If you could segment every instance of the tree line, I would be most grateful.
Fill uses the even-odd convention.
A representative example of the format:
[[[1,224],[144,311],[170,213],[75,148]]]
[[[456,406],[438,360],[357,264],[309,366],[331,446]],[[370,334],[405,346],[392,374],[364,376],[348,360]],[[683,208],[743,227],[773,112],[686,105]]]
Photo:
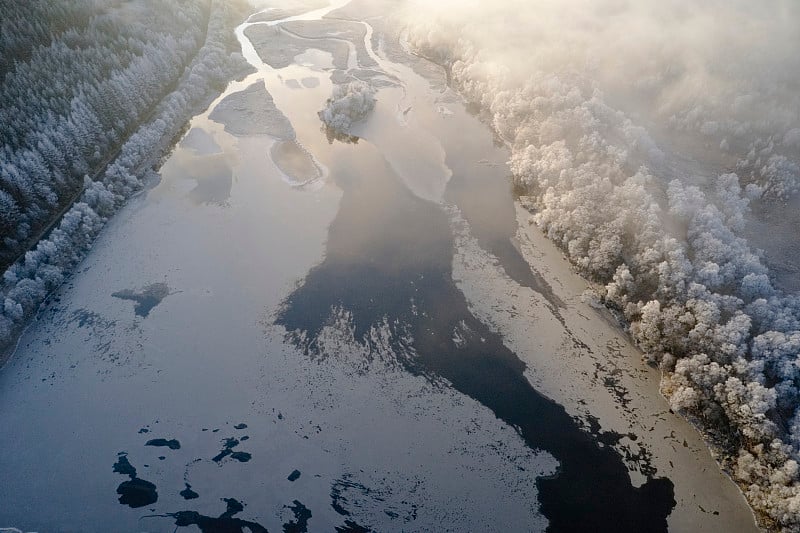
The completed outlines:
[[[185,122],[235,77],[247,68],[232,29],[245,18],[248,8],[244,0],[144,0],[139,2],[78,0],[67,2],[0,0],[3,14],[0,45],[0,269],[5,271],[0,286],[0,349],[7,349],[22,325],[83,256],[108,218],[140,187]]]

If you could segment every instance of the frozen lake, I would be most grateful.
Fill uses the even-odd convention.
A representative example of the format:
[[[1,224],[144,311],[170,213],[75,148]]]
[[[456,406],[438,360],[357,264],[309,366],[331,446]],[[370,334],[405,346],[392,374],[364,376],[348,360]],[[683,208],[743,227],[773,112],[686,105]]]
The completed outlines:
[[[552,530],[637,531],[754,531],[751,513],[733,483],[720,473],[695,430],[673,415],[658,394],[658,376],[602,312],[581,299],[584,286],[553,247],[531,233],[507,181],[507,151],[444,83],[444,74],[404,51],[397,32],[382,23],[324,19],[331,7],[271,21],[267,10],[238,29],[244,53],[257,72],[231,86],[206,112],[194,118],[188,132],[161,169],[160,180],[130,203],[104,230],[91,253],[26,332],[14,357],[0,372],[0,526],[29,531],[239,531],[521,531]],[[337,82],[361,79],[377,88],[377,107],[346,139],[333,139],[317,117]],[[355,3],[336,16],[347,19],[359,7]]]

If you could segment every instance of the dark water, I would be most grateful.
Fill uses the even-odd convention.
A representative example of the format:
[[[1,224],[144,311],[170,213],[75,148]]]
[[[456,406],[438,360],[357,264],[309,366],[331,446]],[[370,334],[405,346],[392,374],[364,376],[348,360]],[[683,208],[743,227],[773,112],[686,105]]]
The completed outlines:
[[[146,442],[145,446],[162,447],[166,447],[172,450],[179,450],[181,447],[180,442],[176,439],[167,439],[160,438],[156,439],[152,439]]]
[[[196,526],[202,533],[264,533],[268,529],[255,520],[249,520],[241,516],[253,511],[259,513],[260,509],[248,509],[247,503],[231,497],[219,499],[226,509],[216,516],[207,515],[195,510],[183,510],[158,514],[144,514],[139,519],[147,519],[161,528],[163,521],[171,521],[176,532],[180,528]],[[140,478],[136,467],[129,461],[127,451],[117,453],[117,459],[112,468],[113,472],[128,477],[117,487],[118,503],[135,509],[147,507],[151,513],[155,510],[159,489],[150,481]],[[190,467],[208,459],[222,467],[229,459],[247,463],[252,457],[250,453],[236,450],[242,443],[250,439],[247,435],[221,439],[222,449],[214,458],[195,458],[186,464],[182,490],[177,493],[186,501],[198,500],[201,495],[193,489],[187,478]],[[282,507],[292,516],[282,524],[281,529],[284,533],[304,533],[309,531],[309,522],[313,516],[313,511],[296,498]],[[345,509],[346,499],[331,494],[332,505],[343,518],[341,525],[334,527],[338,532],[367,532],[371,530],[349,519],[350,513]],[[178,439],[157,438],[146,441],[144,445],[178,450],[182,447]],[[293,470],[287,480],[294,482],[302,476],[300,470]],[[247,423],[237,423],[232,427],[239,432],[248,428]],[[177,489],[168,479],[167,486],[160,487],[166,492]],[[150,433],[148,428],[141,428],[140,434]],[[162,457],[158,458],[172,461],[172,457]],[[146,464],[142,464],[145,469],[150,467]]]
[[[286,328],[291,339],[311,357],[323,356],[318,340],[323,327],[329,323],[334,309],[351,312],[356,339],[368,346],[370,328],[389,322],[399,362],[410,372],[437,381],[446,380],[454,388],[481,403],[518,431],[530,448],[547,451],[561,463],[557,475],[538,482],[541,511],[550,521],[550,531],[666,531],[668,516],[675,504],[671,480],[651,476],[642,487],[633,487],[622,457],[594,434],[585,430],[559,405],[536,392],[524,376],[525,364],[502,344],[503,340],[470,314],[465,298],[452,281],[451,264],[455,245],[447,215],[438,205],[418,199],[406,190],[377,151],[370,146],[358,146],[358,155],[332,169],[332,175],[344,192],[339,213],[330,227],[325,260],[308,274],[303,283],[286,300],[276,322]],[[524,270],[507,234],[490,229],[481,233],[481,214],[495,207],[481,203],[481,196],[489,203],[498,201],[496,194],[484,195],[485,184],[478,174],[460,178],[456,167],[449,196],[472,217],[471,223],[486,246],[505,255],[515,277],[540,290],[548,290],[526,266]],[[508,217],[512,199],[507,190],[503,215]]]
[[[135,301],[134,311],[136,315],[141,317],[146,318],[153,309],[160,304],[162,300],[170,295],[170,288],[164,283],[155,283],[144,287],[141,291],[137,291],[130,289],[116,292],[111,295],[119,299]]]
[[[196,526],[203,533],[242,533],[247,530],[253,533],[267,533],[267,529],[258,523],[234,517],[244,510],[244,505],[236,499],[230,498],[223,498],[227,508],[223,513],[216,517],[205,516],[195,511],[182,511],[159,516],[173,518],[176,527],[183,527]]]
[[[242,442],[238,439],[232,437],[226,439],[223,443],[223,448],[212,460],[216,463],[222,462],[225,458],[229,457],[240,462],[248,462],[252,457],[251,453],[233,450]]]
[[[153,504],[158,500],[158,495],[155,484],[138,477],[136,468],[132,466],[127,458],[127,453],[121,452],[118,456],[118,460],[113,466],[113,471],[120,474],[128,476],[131,479],[121,482],[117,489],[119,496],[119,502],[132,508],[138,508]]]
[[[513,242],[517,229],[517,219],[511,193],[511,181],[506,162],[510,157],[508,150],[493,143],[492,137],[485,126],[465,117],[466,113],[459,110],[452,120],[444,121],[439,137],[447,154],[446,163],[453,173],[444,197],[447,201],[457,205],[464,219],[469,223],[472,234],[482,248],[497,257],[508,276],[520,285],[535,290],[547,299],[553,312],[564,305],[553,292],[546,280],[538,272],[533,272]],[[481,161],[476,163],[476,157],[482,157]]]

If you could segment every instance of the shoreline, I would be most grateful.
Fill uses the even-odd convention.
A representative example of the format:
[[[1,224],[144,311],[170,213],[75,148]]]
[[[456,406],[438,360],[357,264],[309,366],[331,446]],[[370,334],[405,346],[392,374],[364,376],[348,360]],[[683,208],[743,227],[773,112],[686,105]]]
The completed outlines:
[[[131,170],[139,181],[138,187],[107,215],[96,233],[91,236],[88,248],[80,251],[78,259],[72,264],[56,266],[63,268],[63,280],[48,289],[34,310],[24,316],[20,322],[14,324],[8,339],[0,339],[0,370],[11,361],[19,348],[20,340],[61,286],[69,281],[90,252],[94,244],[110,220],[128,203],[154,185],[160,177],[160,169],[182,138],[194,117],[207,111],[226,90],[228,85],[246,76],[250,70],[240,65],[229,73],[225,88],[217,88],[209,75],[208,89],[203,96],[187,103],[181,118],[166,126],[167,130],[149,149],[149,154],[142,157]],[[163,96],[144,120],[117,149],[112,158],[106,161],[101,171],[95,173],[91,183],[104,183],[109,169],[123,157],[126,149],[135,150],[140,136],[145,135],[160,121],[165,123],[172,111],[168,101],[189,85],[190,77],[196,65],[200,65],[203,59],[201,55],[206,48],[214,44],[207,34],[206,39],[175,84],[174,89]],[[86,188],[85,183],[76,197],[48,227],[41,237],[26,250],[26,254],[37,250],[53,231],[59,229],[65,215],[71,212],[85,198]],[[7,270],[25,261],[25,253],[9,266]],[[0,294],[11,290],[5,286],[0,286]]]
[[[524,374],[536,390],[560,404],[601,441],[609,441],[626,462],[633,482],[638,486],[651,477],[667,476],[674,483],[676,505],[668,519],[670,529],[676,531],[761,531],[757,516],[739,487],[723,469],[700,431],[690,421],[672,412],[661,392],[661,371],[646,364],[642,354],[604,306],[591,304],[586,297],[592,285],[574,271],[556,246],[529,220],[530,214],[520,201],[515,200],[519,228],[514,242],[531,268],[546,280],[560,304],[554,312],[543,295],[512,281],[494,256],[482,251],[469,232],[469,227],[456,208],[449,208],[456,239],[453,272],[456,283],[465,295],[474,315],[502,335],[506,346],[520,356],[528,367]]]
[[[636,401],[632,396],[644,397],[651,410],[655,405],[659,408],[657,425],[675,428],[677,434],[686,435],[686,444],[692,443],[687,456],[696,456],[703,467],[701,478],[711,476],[705,483],[681,483],[679,478],[692,479],[690,474],[672,478],[669,458],[659,459],[659,452],[684,450],[683,438],[668,450],[666,445],[656,446],[650,428],[639,442],[650,440],[659,476],[666,476],[676,481],[676,506],[669,518],[670,529],[681,531],[717,531],[723,528],[733,531],[764,531],[765,516],[753,508],[742,490],[722,464],[722,452],[710,442],[699,426],[680,414],[672,412],[667,399],[662,392],[662,371],[646,362],[645,357],[613,312],[593,296],[587,297],[593,290],[593,284],[578,274],[557,246],[530,221],[531,214],[518,198],[514,200],[518,229],[513,245],[518,248],[530,269],[550,282],[551,290],[545,286],[546,294],[540,294],[517,284],[506,275],[498,259],[476,244],[470,251],[476,251],[508,288],[504,301],[522,300],[517,295],[527,291],[536,297],[525,304],[547,316],[553,308],[559,317],[549,316],[555,330],[583,329],[578,336],[583,336],[593,328],[581,326],[580,321],[592,322],[618,345],[612,349],[597,345],[591,354],[581,354],[585,369],[572,368],[573,376],[596,397],[599,392],[605,395],[609,408],[600,413],[588,413],[580,386],[574,387],[572,396],[558,386],[569,381],[550,364],[543,373],[537,363],[543,363],[542,356],[530,356],[531,349],[543,345],[534,339],[520,339],[504,330],[496,314],[504,299],[499,292],[477,295],[475,280],[457,279],[457,262],[462,251],[464,231],[459,235],[458,225],[465,225],[467,240],[474,239],[469,233],[468,223],[457,212],[452,219],[457,245],[453,273],[456,283],[465,295],[475,316],[501,334],[507,346],[528,364],[526,376],[537,391],[561,404],[573,415],[583,418],[590,433],[598,421],[605,431],[626,433],[626,418],[631,418],[634,425],[643,426],[642,415],[634,413]],[[433,65],[441,72],[446,86],[463,98],[458,88],[452,85],[448,65],[403,49],[410,58]],[[537,313],[530,313],[528,322],[520,321],[514,329],[518,337],[525,337],[526,330],[535,327],[538,332]],[[713,483],[724,489],[700,496],[696,506],[689,491],[696,486],[706,487]],[[432,83],[437,79],[413,61],[399,60]],[[626,364],[616,365],[612,352],[624,354]],[[520,318],[518,308],[508,309],[506,319]],[[548,387],[540,373],[553,378],[555,385]],[[703,497],[723,504],[716,508],[703,502]],[[634,467],[630,474],[646,479]],[[498,135],[491,126],[481,119],[488,129]],[[498,140],[510,148],[507,138]],[[626,382],[621,388],[618,384],[621,378]],[[572,313],[563,311],[562,302]],[[635,405],[629,411],[624,404]],[[625,458],[626,450],[618,450]],[[556,350],[544,353],[557,354]]]
[[[730,481],[736,488],[749,509],[753,523],[759,531],[765,531],[764,523],[769,518],[757,511],[750,503],[743,489],[731,474],[723,462],[726,458],[723,450],[716,446],[708,435],[704,432],[703,427],[690,417],[670,409],[668,413],[689,425],[699,436],[705,445],[706,450],[722,475]],[[626,331],[624,323],[604,304],[597,302],[593,304],[589,304],[606,323],[620,332],[635,351],[641,355],[641,364],[654,370],[658,375],[658,383],[657,392],[665,406],[669,407],[669,398],[664,394],[663,389],[665,374],[663,370],[646,362],[646,354],[637,347],[634,340]],[[550,239],[548,239],[530,218],[532,214],[519,198],[514,200],[518,215],[519,232],[529,239],[537,239],[537,245],[541,245],[542,239],[551,245],[562,257],[564,261],[568,263],[566,258]],[[594,284],[579,275],[570,265],[571,273],[579,277],[587,284],[589,290],[595,290]],[[525,255],[532,269],[535,265]]]
[[[658,375],[654,390],[669,415],[676,418],[689,427],[701,440],[703,447],[701,451],[709,456],[718,471],[733,487],[749,511],[749,520],[752,524],[752,529],[758,531],[768,531],[769,517],[752,506],[745,494],[744,490],[735,480],[723,463],[725,454],[703,430],[702,426],[682,414],[673,412],[670,408],[668,399],[663,393],[663,371],[647,363],[644,354],[635,344],[618,317],[603,303],[591,297],[592,303],[587,302],[587,293],[596,290],[592,282],[580,276],[558,247],[530,219],[532,214],[516,194],[514,202],[517,213],[518,230],[513,245],[519,249],[531,270],[546,277],[554,263],[561,262],[562,273],[585,286],[580,295],[574,294],[583,304],[595,314],[598,321],[604,323],[621,337],[628,349],[633,350],[639,357],[634,363],[635,368],[646,367],[645,372],[652,372]],[[429,63],[441,69],[446,80],[446,85],[463,99],[464,97],[458,88],[451,80],[449,65],[434,58],[421,55],[410,50],[404,50],[413,57]],[[481,121],[492,131],[505,146],[510,149],[510,141],[504,138],[481,117]],[[540,297],[540,308],[545,309],[552,304],[546,297]],[[531,380],[536,389],[549,396],[548,392],[541,389],[539,384]],[[551,396],[555,400],[570,410],[569,406],[557,397]],[[527,250],[520,244],[528,242]],[[487,324],[494,324],[490,318]],[[509,346],[513,350],[517,349],[513,346]],[[474,302],[470,301],[471,308]],[[482,319],[488,318],[482,315]]]
[[[449,216],[456,244],[452,257],[453,281],[466,299],[474,316],[502,337],[504,344],[526,363],[524,376],[537,391],[558,403],[604,446],[612,446],[625,462],[635,486],[655,477],[666,477],[675,482],[676,505],[669,517],[670,529],[681,531],[758,531],[757,517],[742,492],[715,457],[715,451],[698,427],[684,417],[672,412],[662,392],[662,372],[643,362],[642,353],[607,309],[587,295],[593,285],[577,274],[554,243],[529,221],[530,214],[521,201],[514,201],[518,229],[513,243],[531,269],[545,280],[547,293],[521,286],[507,276],[497,259],[478,245],[457,209],[444,204],[443,208]],[[38,310],[15,341],[17,347],[26,330],[40,317]],[[61,285],[71,280],[78,271],[73,269]],[[172,139],[163,155],[171,153],[175,144]],[[39,309],[43,309],[51,295],[59,291],[55,288]]]

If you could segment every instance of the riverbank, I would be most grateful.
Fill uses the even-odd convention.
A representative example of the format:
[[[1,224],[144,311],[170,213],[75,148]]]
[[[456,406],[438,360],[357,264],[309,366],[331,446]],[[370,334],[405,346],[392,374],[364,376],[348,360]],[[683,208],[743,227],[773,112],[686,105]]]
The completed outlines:
[[[15,430],[0,436],[0,469],[19,482],[0,488],[0,522],[40,530],[66,529],[174,531],[176,522],[283,529],[537,531],[582,521],[598,531],[750,531],[756,529],[745,501],[710,458],[697,432],[669,412],[658,392],[658,377],[605,313],[582,299],[588,285],[572,271],[557,249],[532,227],[505,185],[507,152],[455,94],[409,68],[432,69],[378,29],[362,22],[365,31],[351,32],[348,63],[358,67],[356,42],[374,43],[368,54],[386,72],[369,78],[386,81],[371,117],[353,129],[357,142],[332,142],[321,129],[318,115],[340,74],[333,70],[333,55],[303,36],[291,64],[275,70],[260,58],[241,25],[237,34],[258,72],[234,84],[190,124],[190,131],[161,168],[161,182],[133,200],[109,224],[78,272],[63,286],[23,338],[19,356],[0,372],[0,426]],[[308,187],[300,170],[313,166],[321,171]],[[341,26],[327,20],[322,28],[342,36]],[[295,29],[317,36],[311,20]],[[279,160],[281,142],[297,148]],[[69,482],[70,491],[56,490],[52,480]],[[145,488],[142,500],[131,497],[135,487]],[[276,50],[258,49],[269,60]]]
[[[164,159],[185,131],[188,120],[211,103],[230,80],[246,73],[248,66],[231,48],[233,24],[238,23],[241,7],[216,1],[211,4],[206,40],[172,89],[134,130],[99,173],[85,177],[81,193],[38,243],[7,269],[0,284],[0,296],[5,300],[0,312],[0,368],[13,354],[22,332],[39,311],[43,303],[72,273],[91,248],[93,243],[108,221],[133,196],[146,187]]]
[[[720,469],[698,431],[682,418],[672,413],[659,391],[660,372],[645,363],[642,353],[620,329],[615,319],[592,295],[590,284],[573,271],[560,251],[531,221],[531,213],[518,202],[516,208],[519,227],[515,242],[533,270],[544,278],[552,291],[552,297],[548,298],[511,280],[499,266],[495,258],[481,250],[470,236],[468,226],[456,210],[451,217],[457,237],[458,252],[454,259],[454,277],[467,298],[474,313],[503,336],[507,345],[523,358],[528,365],[527,377],[538,390],[562,405],[602,441],[606,441],[625,458],[633,478],[641,479],[651,469],[669,477],[675,484],[676,507],[668,518],[671,531],[758,531],[754,517],[738,487]]]

